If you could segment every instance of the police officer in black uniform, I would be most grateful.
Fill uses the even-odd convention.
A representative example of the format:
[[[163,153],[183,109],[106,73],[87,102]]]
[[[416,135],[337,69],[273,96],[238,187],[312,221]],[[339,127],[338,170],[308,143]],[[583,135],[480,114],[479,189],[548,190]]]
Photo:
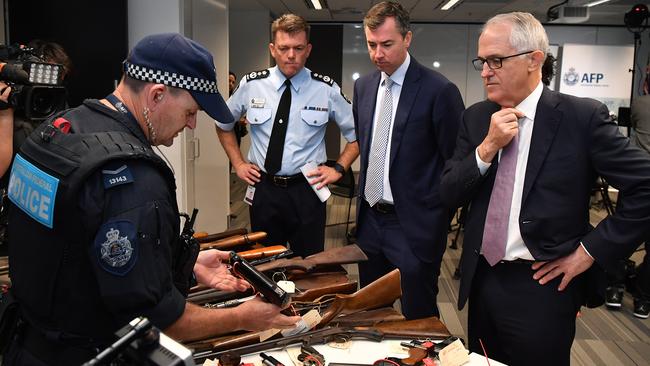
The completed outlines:
[[[197,111],[201,109],[217,120],[231,122],[232,117],[217,90],[215,70],[212,57],[203,46],[178,34],[149,35],[137,44],[124,62],[124,76],[114,92],[102,100],[86,100],[83,105],[63,113],[37,128],[21,148],[12,167],[8,193],[12,203],[9,226],[12,292],[19,306],[19,323],[2,363],[13,365],[68,365],[84,363],[114,341],[112,334],[136,316],[145,316],[156,326],[172,337],[181,340],[196,339],[240,329],[251,330],[290,327],[300,318],[283,316],[277,306],[255,299],[232,309],[206,309],[185,302],[193,267],[197,282],[228,290],[244,290],[248,284],[229,275],[220,261],[227,253],[216,251],[201,252],[195,262],[185,243],[179,240],[179,214],[176,202],[174,176],[167,166],[153,151],[151,145],[171,145],[173,140],[185,127],[195,128]]]

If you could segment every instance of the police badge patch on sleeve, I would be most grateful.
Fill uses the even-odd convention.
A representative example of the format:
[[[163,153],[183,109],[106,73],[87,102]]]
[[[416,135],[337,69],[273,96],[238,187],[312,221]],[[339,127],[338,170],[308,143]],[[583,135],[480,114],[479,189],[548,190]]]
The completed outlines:
[[[132,269],[137,260],[137,242],[135,225],[132,222],[124,220],[118,220],[103,224],[100,228],[94,241],[94,251],[97,256],[99,264],[104,270],[115,275],[124,276]]]

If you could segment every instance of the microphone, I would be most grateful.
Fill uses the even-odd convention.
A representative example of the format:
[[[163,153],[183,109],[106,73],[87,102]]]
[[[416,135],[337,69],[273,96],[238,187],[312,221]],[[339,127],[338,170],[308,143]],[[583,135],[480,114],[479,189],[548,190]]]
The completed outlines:
[[[28,83],[29,79],[29,75],[24,69],[23,71],[22,65],[18,65],[5,63],[0,63],[0,80],[7,81],[19,84],[23,84]]]

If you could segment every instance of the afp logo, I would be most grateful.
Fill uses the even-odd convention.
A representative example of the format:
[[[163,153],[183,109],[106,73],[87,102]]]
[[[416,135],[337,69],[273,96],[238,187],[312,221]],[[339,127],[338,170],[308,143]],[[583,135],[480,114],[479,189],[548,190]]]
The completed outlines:
[[[600,73],[585,73],[581,75],[577,72],[576,72],[575,68],[571,67],[568,72],[565,73],[563,79],[564,83],[569,86],[573,86],[579,82],[583,85],[596,85],[600,83],[604,78],[604,74]]]

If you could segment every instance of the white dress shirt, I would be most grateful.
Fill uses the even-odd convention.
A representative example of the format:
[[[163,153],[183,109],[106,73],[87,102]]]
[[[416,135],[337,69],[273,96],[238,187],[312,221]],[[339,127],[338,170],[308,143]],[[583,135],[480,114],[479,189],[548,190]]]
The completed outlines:
[[[395,70],[391,76],[381,71],[381,80],[378,87],[377,96],[373,121],[372,137],[370,151],[372,151],[372,144],[374,144],[374,131],[376,130],[377,122],[383,101],[383,97],[385,93],[384,79],[390,77],[394,83],[391,88],[392,96],[392,111],[391,124],[389,129],[388,144],[385,156],[383,180],[383,195],[379,202],[393,204],[394,202],[389,180],[390,158],[391,146],[394,121],[406,72],[410,64],[410,56],[408,53],[405,59],[401,66]]]
[[[525,176],[537,106],[543,90],[543,84],[540,82],[531,94],[518,105],[514,107],[526,116],[519,119],[519,140],[513,192],[508,227],[506,248],[504,260],[513,260],[518,258],[529,260],[535,260],[526,246],[521,234],[519,224],[519,220]],[[477,162],[481,175],[485,175],[491,164],[482,161],[478,154],[478,149],[476,149],[475,154]],[[500,160],[501,149],[498,155]]]

